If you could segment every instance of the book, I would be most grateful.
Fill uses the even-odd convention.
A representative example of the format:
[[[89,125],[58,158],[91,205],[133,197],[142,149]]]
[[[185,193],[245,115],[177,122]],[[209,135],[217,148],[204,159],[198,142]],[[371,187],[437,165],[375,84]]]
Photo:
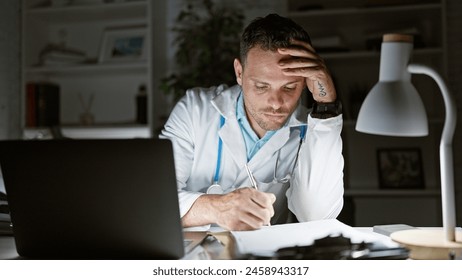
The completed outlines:
[[[372,243],[383,248],[391,249],[400,247],[400,245],[394,242],[388,237],[368,231],[362,231],[347,225],[335,219],[320,220],[300,223],[285,224],[269,226],[265,226],[260,229],[251,231],[230,231],[236,243],[236,253],[241,255],[268,256],[273,256],[279,249],[291,247],[312,245],[315,240],[323,238],[327,236],[342,236],[350,239],[351,243]]]
[[[388,224],[384,225],[374,225],[373,228],[373,232],[374,232],[388,236],[389,236],[394,232],[404,230],[416,229],[418,228],[405,224]]]
[[[53,44],[48,45],[40,52],[39,57],[40,61],[39,65],[44,66],[64,65],[81,64],[86,62],[87,60],[85,53],[79,50],[66,47],[59,45]]]
[[[45,82],[41,82],[37,83],[28,83],[26,86],[26,127],[46,127],[59,125],[60,121],[60,87],[56,84]]]
[[[6,194],[1,190],[5,188],[2,186],[3,182],[1,182],[2,180],[2,175],[0,174],[0,236],[3,235],[8,235],[12,234],[12,230],[11,223],[10,213],[8,205],[6,198]]]

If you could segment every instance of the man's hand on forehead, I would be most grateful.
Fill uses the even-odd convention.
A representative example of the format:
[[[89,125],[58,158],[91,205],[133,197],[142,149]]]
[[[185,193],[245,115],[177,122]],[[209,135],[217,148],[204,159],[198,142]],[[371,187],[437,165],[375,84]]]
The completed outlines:
[[[283,73],[289,76],[300,76],[305,78],[307,87],[313,94],[313,98],[318,102],[332,102],[336,100],[336,91],[332,79],[323,59],[316,53],[314,49],[309,43],[297,40],[293,40],[292,45],[287,48],[282,48],[278,49],[278,53],[289,56],[279,60],[279,67],[282,69]]]

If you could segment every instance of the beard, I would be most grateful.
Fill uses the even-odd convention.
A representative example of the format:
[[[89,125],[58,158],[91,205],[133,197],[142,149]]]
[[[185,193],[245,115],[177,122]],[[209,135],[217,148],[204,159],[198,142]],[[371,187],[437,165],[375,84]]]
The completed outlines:
[[[294,110],[279,109],[275,110],[271,108],[267,108],[258,111],[253,108],[249,108],[248,112],[251,118],[253,118],[258,125],[263,129],[267,131],[275,130],[279,129],[284,126],[288,119],[291,114]]]

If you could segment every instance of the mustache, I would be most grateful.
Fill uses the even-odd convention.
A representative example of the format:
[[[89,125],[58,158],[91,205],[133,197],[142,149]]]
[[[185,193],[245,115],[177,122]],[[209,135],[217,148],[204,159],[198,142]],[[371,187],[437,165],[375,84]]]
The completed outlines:
[[[264,113],[275,114],[286,114],[286,115],[290,113],[288,110],[282,109],[264,108],[266,109],[264,109],[259,112],[266,114]]]

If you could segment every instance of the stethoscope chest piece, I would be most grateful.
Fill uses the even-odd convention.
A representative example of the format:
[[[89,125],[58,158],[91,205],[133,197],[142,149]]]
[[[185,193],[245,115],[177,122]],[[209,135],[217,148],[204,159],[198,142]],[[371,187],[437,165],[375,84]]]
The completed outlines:
[[[222,186],[218,184],[213,184],[209,187],[208,188],[206,193],[209,194],[224,194],[224,191]]]

